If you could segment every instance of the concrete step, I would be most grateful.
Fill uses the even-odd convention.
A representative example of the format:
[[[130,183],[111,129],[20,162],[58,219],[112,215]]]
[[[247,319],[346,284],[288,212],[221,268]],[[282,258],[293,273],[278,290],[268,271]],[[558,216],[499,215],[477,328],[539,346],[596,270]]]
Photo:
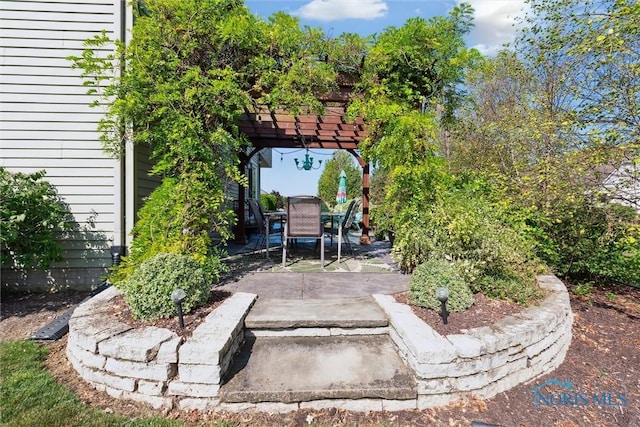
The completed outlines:
[[[267,299],[259,298],[245,319],[245,327],[253,331],[266,329],[270,330],[304,328],[379,328],[388,326],[388,320],[384,313],[370,295],[366,297],[339,299]]]
[[[377,399],[406,401],[417,397],[416,384],[412,374],[398,354],[395,346],[387,335],[364,336],[294,337],[248,337],[230,371],[230,379],[221,387],[220,398],[222,402],[282,402],[289,403],[328,399]]]

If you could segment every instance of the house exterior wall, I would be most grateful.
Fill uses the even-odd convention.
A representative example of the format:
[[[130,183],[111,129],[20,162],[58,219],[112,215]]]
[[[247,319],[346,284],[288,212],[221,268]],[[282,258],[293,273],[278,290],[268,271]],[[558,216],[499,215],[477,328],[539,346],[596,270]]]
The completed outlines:
[[[83,49],[83,41],[105,30],[111,39],[121,37],[124,20],[124,3],[118,0],[42,1],[3,1],[0,5],[0,165],[13,172],[32,172],[45,169],[47,180],[56,186],[59,194],[68,204],[73,216],[73,232],[62,242],[64,262],[54,265],[49,272],[2,270],[2,287],[10,289],[33,290],[43,288],[71,288],[86,289],[98,285],[111,261],[110,248],[121,239],[116,232],[121,217],[122,163],[104,154],[95,128],[104,110],[88,107],[95,97],[87,94],[78,70],[73,70],[66,58],[71,55],[80,55]]]
[[[89,107],[97,95],[87,95],[79,70],[73,70],[67,56],[81,56],[84,41],[104,31],[110,39],[126,39],[132,22],[131,9],[127,0],[62,0],[22,1],[1,0],[0,5],[0,165],[10,171],[27,173],[46,170],[45,179],[54,185],[71,210],[73,231],[61,241],[64,262],[54,264],[48,271],[3,269],[0,275],[2,289],[28,291],[67,289],[92,289],[99,285],[112,262],[112,253],[122,254],[131,243],[129,232],[135,223],[137,212],[146,198],[160,182],[160,178],[147,175],[152,166],[149,147],[127,144],[125,158],[115,159],[104,153],[96,128],[106,109]],[[253,171],[251,197],[260,197],[260,166],[271,165],[270,149],[253,157],[247,171]],[[238,187],[233,185],[228,194],[229,200],[238,200]],[[111,52],[113,46],[104,48],[104,55]]]
[[[161,182],[161,177],[149,174],[153,166],[153,162],[149,159],[150,155],[150,147],[145,145],[136,145],[134,155],[136,160],[135,163],[135,175],[132,180],[135,184],[135,204],[134,209],[136,213],[143,206],[146,199]]]

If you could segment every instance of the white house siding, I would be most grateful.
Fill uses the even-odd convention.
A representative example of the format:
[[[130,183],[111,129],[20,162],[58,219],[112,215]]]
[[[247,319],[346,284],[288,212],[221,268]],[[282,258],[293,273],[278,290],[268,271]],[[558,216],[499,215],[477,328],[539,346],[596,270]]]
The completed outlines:
[[[33,289],[40,288],[86,288],[96,286],[111,262],[110,247],[122,238],[113,234],[120,216],[121,162],[104,155],[95,127],[103,113],[101,109],[87,106],[96,98],[88,95],[77,70],[72,70],[67,56],[80,55],[83,49],[83,41],[105,30],[110,38],[120,37],[122,2],[117,0],[43,1],[2,1],[0,5],[0,164],[12,172],[31,172],[46,169],[46,179],[57,187],[59,193],[68,204],[75,220],[73,233],[62,242],[64,262],[57,264],[48,272],[2,270],[2,287],[7,288]]]
[[[0,278],[3,289],[37,290],[46,289],[87,289],[98,285],[111,262],[111,252],[131,243],[127,232],[133,225],[137,211],[159,181],[158,177],[149,177],[147,173],[151,166],[146,147],[127,148],[127,158],[123,161],[111,158],[103,152],[96,127],[105,110],[88,106],[96,97],[87,94],[78,70],[72,70],[67,57],[81,55],[84,41],[105,30],[110,39],[123,38],[131,24],[131,11],[127,0],[68,0],[18,1],[0,0],[0,165],[14,172],[46,171],[46,179],[57,187],[59,193],[69,206],[74,220],[74,231],[62,241],[64,262],[56,264],[48,271],[22,271],[2,270]],[[270,150],[264,150],[250,161],[253,187],[247,197],[259,197],[260,183],[259,166],[270,167]],[[230,200],[237,200],[237,185],[228,191]]]

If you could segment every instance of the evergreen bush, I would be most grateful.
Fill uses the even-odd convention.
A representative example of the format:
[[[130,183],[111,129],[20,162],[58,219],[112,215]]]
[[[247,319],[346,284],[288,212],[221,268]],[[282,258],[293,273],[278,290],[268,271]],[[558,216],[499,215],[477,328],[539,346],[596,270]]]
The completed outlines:
[[[552,213],[543,221],[539,221],[536,225],[542,230],[541,234],[549,239],[544,246],[540,243],[541,255],[559,276],[568,278],[574,281],[583,282],[593,281],[597,284],[614,282],[640,287],[640,217],[636,211],[629,207],[613,203],[603,204],[588,200],[579,200],[572,203],[556,204]]]
[[[188,313],[194,309],[205,304],[210,297],[212,280],[210,274],[202,267],[200,263],[190,256],[172,253],[160,253],[142,262],[134,272],[125,280],[115,285],[123,292],[125,300],[135,318],[149,320],[171,317],[176,315],[176,308],[171,299],[171,292],[179,288],[184,290],[187,296],[182,304],[183,313]]]
[[[411,277],[409,299],[412,304],[438,311],[440,310],[441,304],[436,295],[436,290],[441,287],[449,289],[449,298],[447,302],[447,309],[451,312],[460,312],[469,308],[474,302],[473,293],[462,277],[455,263],[453,262],[441,259],[433,259],[425,261],[414,270]]]

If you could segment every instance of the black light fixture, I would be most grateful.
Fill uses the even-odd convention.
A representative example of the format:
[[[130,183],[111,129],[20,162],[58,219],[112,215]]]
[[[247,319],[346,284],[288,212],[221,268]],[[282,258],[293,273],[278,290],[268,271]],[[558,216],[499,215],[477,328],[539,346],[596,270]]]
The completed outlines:
[[[179,318],[179,322],[180,328],[184,328],[184,320],[183,316],[182,303],[186,297],[186,292],[182,289],[179,288],[174,290],[171,294],[171,298],[173,302],[176,306]]]
[[[448,316],[449,312],[447,311],[446,304],[448,300],[449,296],[449,292],[448,288],[441,287],[436,290],[436,295],[441,304],[441,311],[440,316],[442,317],[444,325],[448,323]]]
[[[308,147],[306,150],[305,157],[304,161],[300,164],[299,160],[296,158],[294,159],[296,166],[299,170],[304,170],[308,171],[312,169],[319,169],[321,166],[322,160],[318,160],[318,165],[314,167],[313,164],[313,157],[310,157]]]

